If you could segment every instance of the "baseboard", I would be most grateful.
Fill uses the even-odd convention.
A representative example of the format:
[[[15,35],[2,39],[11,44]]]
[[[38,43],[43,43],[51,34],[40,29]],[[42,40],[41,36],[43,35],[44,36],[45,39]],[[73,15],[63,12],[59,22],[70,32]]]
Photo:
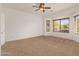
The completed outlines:
[[[28,37],[18,38],[14,40],[9,40],[5,42],[8,42],[20,40],[32,38],[41,36],[45,36],[43,35],[36,35],[38,36],[34,36]]]
[[[62,39],[66,39],[74,41],[78,43],[79,43],[79,40],[75,39],[66,38],[62,37],[59,37],[51,35],[43,35],[46,36],[50,36]]]

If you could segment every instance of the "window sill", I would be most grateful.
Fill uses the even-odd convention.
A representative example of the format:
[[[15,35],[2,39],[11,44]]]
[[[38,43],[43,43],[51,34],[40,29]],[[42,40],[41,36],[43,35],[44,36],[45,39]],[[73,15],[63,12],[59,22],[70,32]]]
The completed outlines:
[[[56,33],[65,33],[69,34],[71,32],[61,32],[53,31]]]

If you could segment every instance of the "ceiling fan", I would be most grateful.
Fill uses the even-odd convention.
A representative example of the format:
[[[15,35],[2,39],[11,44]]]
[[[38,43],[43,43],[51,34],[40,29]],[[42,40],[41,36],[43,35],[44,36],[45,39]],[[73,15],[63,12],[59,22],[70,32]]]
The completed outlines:
[[[39,10],[43,12],[44,13],[46,9],[51,9],[51,7],[47,7],[46,8],[45,3],[40,3],[39,5],[35,5],[32,7],[38,8],[34,11],[38,11]]]

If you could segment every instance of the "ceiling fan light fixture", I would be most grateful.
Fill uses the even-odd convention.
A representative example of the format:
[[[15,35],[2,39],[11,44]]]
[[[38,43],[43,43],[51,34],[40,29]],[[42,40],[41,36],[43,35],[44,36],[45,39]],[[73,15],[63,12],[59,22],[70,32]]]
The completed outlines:
[[[39,9],[42,11],[45,9],[41,8]]]

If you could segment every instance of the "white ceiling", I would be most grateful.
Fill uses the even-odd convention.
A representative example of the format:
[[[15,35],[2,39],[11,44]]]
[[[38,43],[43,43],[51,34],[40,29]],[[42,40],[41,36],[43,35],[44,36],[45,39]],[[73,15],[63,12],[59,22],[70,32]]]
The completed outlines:
[[[28,12],[36,12],[33,10],[37,9],[32,7],[35,3],[7,3],[5,4],[1,4],[6,7],[15,9]],[[48,13],[52,13],[52,11],[50,10],[53,10],[53,12],[56,12],[67,9],[68,8],[75,7],[73,6],[79,5],[78,3],[46,3],[45,5],[50,7],[52,8],[49,10],[45,11]],[[39,13],[39,11],[38,11],[35,13]],[[38,5],[37,2],[36,4]]]

